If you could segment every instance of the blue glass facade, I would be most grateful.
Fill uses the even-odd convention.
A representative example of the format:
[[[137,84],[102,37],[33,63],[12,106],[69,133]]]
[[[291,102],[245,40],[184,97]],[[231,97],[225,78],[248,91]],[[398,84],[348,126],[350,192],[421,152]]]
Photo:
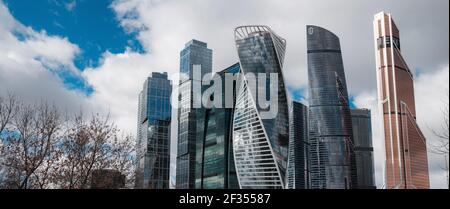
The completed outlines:
[[[222,103],[220,107],[215,107],[207,108],[203,111],[198,113],[196,164],[196,189],[235,189],[239,188],[237,179],[232,150],[232,129],[233,107],[225,107],[226,97],[226,91],[231,90],[234,95],[235,89],[235,81],[232,89],[228,89],[225,83],[226,75],[236,77],[241,65],[237,64],[215,74],[221,77],[221,99]],[[215,88],[212,85],[206,88]]]
[[[201,74],[202,76],[208,73],[212,73],[212,50],[207,48],[207,43],[202,42],[194,39],[186,43],[185,47],[180,53],[180,75],[181,73],[180,84],[188,80],[194,80],[193,73],[193,65],[201,65]]]
[[[145,81],[143,89],[140,93],[139,98],[137,138],[136,150],[137,154],[136,177],[135,188],[169,189],[170,151],[170,141],[171,107],[170,101],[172,90],[172,85],[170,80],[168,80],[167,73],[152,73],[152,76]]]
[[[347,89],[339,39],[336,35],[325,29],[315,26],[307,26],[307,43],[309,86],[309,99],[310,123],[309,127],[310,159],[310,166],[311,188],[316,189],[344,189],[352,187],[352,182],[355,178],[352,150],[352,127]]]
[[[285,40],[278,36],[269,28],[265,26],[246,26],[235,29],[235,39],[242,72],[240,78],[234,114],[233,129],[233,145],[234,157],[240,188],[249,189],[274,189],[285,188],[289,137],[289,119],[288,104],[282,70],[286,44]],[[277,104],[269,107],[277,108],[277,115],[273,118],[264,118],[260,116],[261,112],[268,110],[255,102],[258,101],[258,94],[254,93],[260,88],[266,89],[266,98],[272,85],[276,85],[278,89],[274,96],[277,100]],[[253,83],[248,80],[250,74],[257,76],[259,72],[266,75],[266,79],[263,84],[259,84],[259,78]],[[271,82],[269,74],[272,73],[278,75],[278,82],[273,81]]]
[[[200,66],[201,70],[201,76],[212,72],[212,50],[207,48],[207,44],[196,40],[192,40],[186,44],[185,48],[180,52],[180,71],[181,75],[179,87],[179,101],[180,107],[178,110],[178,131],[177,154],[176,181],[176,188],[181,189],[191,189],[195,188],[195,179],[196,147],[198,115],[202,113],[204,110],[200,108],[193,108],[193,99],[198,99],[201,97],[194,97],[194,94],[200,95],[201,92],[194,91],[193,84],[201,82],[200,78],[194,78],[194,66]]]
[[[308,189],[310,185],[309,180],[309,162],[308,153],[309,149],[308,134],[308,107],[298,102],[293,101],[291,108],[290,134],[289,149],[288,169],[288,173],[287,180],[289,189]]]

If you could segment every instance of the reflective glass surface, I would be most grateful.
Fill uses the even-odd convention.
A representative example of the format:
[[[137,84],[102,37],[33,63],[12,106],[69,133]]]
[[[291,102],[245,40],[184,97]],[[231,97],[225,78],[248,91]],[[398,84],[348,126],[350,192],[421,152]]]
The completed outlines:
[[[353,137],[355,148],[355,153],[357,172],[358,188],[367,189],[376,189],[374,171],[374,161],[372,141],[371,118],[370,110],[364,109],[352,109],[351,113],[353,128]]]
[[[286,44],[285,40],[275,34],[268,27],[262,26],[246,26],[235,29],[236,44],[241,66],[242,76],[234,115],[233,138],[233,146],[236,166],[239,182],[241,188],[256,188],[260,189],[271,188],[284,188],[286,175],[288,152],[289,128],[288,105],[282,70],[284,56]],[[260,112],[268,110],[261,107],[256,101],[258,101],[258,95],[252,92],[259,92],[254,88],[270,89],[272,85],[277,85],[278,89],[276,95],[278,103],[271,107],[277,107],[277,115],[273,118],[264,118],[260,117]],[[258,78],[253,84],[247,81],[248,72],[258,77],[257,73],[267,74],[265,83],[260,84]],[[278,83],[274,83],[269,80],[271,72],[278,75]]]
[[[166,73],[154,73],[146,81],[139,97],[138,124],[137,145],[136,143],[137,157],[136,179],[135,188],[169,189],[170,149],[170,140],[171,106],[170,101],[172,90],[172,85],[170,80],[168,80]]]
[[[236,64],[216,74],[222,78],[222,90],[221,107],[214,107],[206,109],[198,114],[196,165],[196,188],[201,189],[235,189],[239,188],[237,181],[232,149],[232,127],[233,107],[229,108],[225,107],[226,95],[225,91],[226,91],[225,80],[225,73],[233,75],[239,72],[240,68],[240,64]],[[208,88],[213,88],[213,86],[205,86]],[[235,83],[233,86],[233,93],[234,89]]]
[[[351,163],[355,157],[352,154],[352,128],[346,83],[341,53],[340,43],[337,36],[325,29],[315,26],[307,26],[308,73],[309,79],[309,110],[310,114],[309,135],[310,151],[309,149],[310,161],[310,168],[311,188],[316,189],[340,189],[351,188],[352,178],[356,178],[355,169]]]
[[[176,188],[181,189],[191,189],[195,188],[196,158],[196,138],[198,122],[198,117],[201,117],[204,112],[203,108],[191,108],[193,103],[194,93],[198,94],[202,92],[193,92],[193,85],[202,81],[198,80],[194,80],[193,74],[194,65],[199,65],[201,69],[201,77],[207,73],[212,73],[212,50],[207,48],[207,44],[197,40],[192,40],[186,44],[184,49],[180,53],[180,67],[179,102],[181,106],[178,110],[178,146],[177,157],[176,180]]]
[[[308,135],[308,107],[298,102],[294,101],[291,108],[292,113],[291,115],[292,119],[290,122],[290,133],[288,167],[287,179],[288,183],[288,188],[293,189],[309,189],[309,163],[308,152],[309,148]]]

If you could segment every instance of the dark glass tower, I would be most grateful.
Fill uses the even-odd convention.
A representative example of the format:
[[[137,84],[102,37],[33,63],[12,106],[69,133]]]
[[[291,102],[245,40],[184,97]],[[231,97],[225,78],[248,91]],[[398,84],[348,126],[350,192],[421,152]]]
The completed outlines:
[[[309,189],[309,167],[308,152],[309,148],[308,139],[308,108],[301,103],[293,101],[291,109],[292,113],[291,112],[290,131],[289,150],[288,169],[288,173],[287,180],[289,189]]]
[[[310,123],[309,130],[310,152],[310,166],[311,188],[316,189],[342,189],[351,188],[352,184],[352,179],[356,177],[355,169],[352,165],[353,158],[352,151],[352,128],[348,96],[340,45],[339,38],[329,31],[323,28],[315,26],[307,26],[307,46],[308,62]]]
[[[197,138],[196,167],[196,188],[201,189],[239,189],[234,162],[232,148],[232,123],[234,107],[225,105],[228,93],[232,96],[233,102],[235,99],[235,77],[241,68],[238,63],[220,72],[215,74],[221,78],[221,87],[221,106],[208,108],[198,114]],[[226,86],[226,78],[232,79],[231,86]],[[214,86],[208,86],[208,88],[214,88]]]
[[[194,85],[201,85],[201,78],[207,73],[211,73],[212,69],[212,50],[207,48],[207,44],[196,40],[192,40],[186,44],[184,49],[180,52],[180,71],[181,75],[179,87],[179,93],[178,126],[177,166],[176,169],[176,189],[191,189],[195,188],[195,180],[196,144],[197,124],[198,120],[197,115],[200,112],[205,111],[201,108],[197,108],[194,104],[195,102],[199,102],[201,98],[202,89],[194,89]],[[199,68],[201,77],[196,78],[193,70]]]
[[[172,85],[170,80],[168,80],[167,73],[152,73],[152,76],[147,79],[139,96],[137,145],[136,143],[137,160],[135,188],[165,189],[169,189],[170,150],[170,135],[171,113],[171,105],[170,101],[172,90]]]
[[[376,189],[374,173],[374,161],[372,141],[371,116],[371,111],[367,109],[352,109],[351,111],[353,136],[354,144],[354,150],[356,162],[357,172],[357,188],[364,189]]]
[[[269,28],[265,26],[243,26],[235,29],[235,39],[242,72],[240,78],[234,114],[233,129],[233,145],[234,157],[240,188],[247,189],[271,189],[286,188],[286,175],[288,155],[289,131],[289,122],[288,101],[282,72],[286,43],[284,39],[277,35]],[[263,96],[267,97],[270,93],[278,102],[269,106],[278,112],[274,117],[262,117],[268,110],[257,103],[259,97]],[[266,75],[266,80],[252,79],[250,75],[257,76],[258,73]],[[270,74],[278,75],[278,81],[271,80]]]

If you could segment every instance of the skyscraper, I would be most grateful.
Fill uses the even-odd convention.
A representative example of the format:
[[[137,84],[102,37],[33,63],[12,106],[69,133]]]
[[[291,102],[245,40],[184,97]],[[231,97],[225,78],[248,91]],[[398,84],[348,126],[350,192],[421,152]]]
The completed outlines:
[[[197,115],[198,112],[205,111],[201,107],[197,107],[193,104],[199,101],[201,97],[202,89],[193,89],[196,85],[201,86],[201,78],[206,74],[212,72],[212,50],[207,48],[207,44],[197,40],[192,40],[186,44],[184,49],[180,52],[180,73],[181,75],[179,87],[179,104],[180,106],[178,110],[178,136],[176,178],[176,189],[191,189],[195,188],[195,180],[196,144],[197,124],[198,120]],[[201,77],[197,78],[194,71],[198,66],[200,72],[198,73]]]
[[[374,37],[376,57],[376,65],[379,107],[382,120],[383,133],[385,148],[386,159],[385,164],[385,187],[389,189],[414,189],[412,188],[424,189],[429,188],[429,179],[426,140],[416,122],[416,116],[413,81],[413,76],[406,62],[401,53],[400,35],[397,27],[390,14],[382,12],[375,15],[374,22]]]
[[[239,188],[235,169],[232,146],[232,123],[234,106],[226,106],[225,104],[227,99],[231,99],[235,100],[235,82],[230,83],[233,86],[227,86],[225,79],[229,78],[234,80],[234,78],[240,70],[240,65],[237,63],[215,74],[221,78],[221,83],[215,83],[207,88],[214,88],[221,93],[220,106],[216,107],[211,105],[211,108],[207,108],[198,114],[198,125],[196,161],[196,188],[201,189],[235,189]],[[232,98],[227,98],[227,90],[229,92]],[[219,90],[218,85],[221,85]]]
[[[170,101],[172,90],[172,86],[171,82],[168,78],[167,73],[152,73],[152,76],[147,78],[140,93],[139,98],[137,138],[136,150],[137,154],[136,177],[135,187],[138,188],[165,189],[169,188],[170,152],[170,135],[171,113],[171,105]]]
[[[301,103],[293,101],[291,109],[292,113],[291,112],[290,131],[289,152],[287,180],[289,189],[309,189],[309,165],[308,152],[309,148],[308,135],[308,108]]]
[[[316,26],[307,26],[307,44],[309,87],[309,112],[310,122],[309,126],[310,160],[310,168],[311,188],[316,189],[344,189],[352,187],[352,181],[356,176],[352,163],[352,128],[348,96],[344,70],[339,39],[335,34],[323,28]]]
[[[374,161],[372,141],[371,116],[371,111],[367,109],[352,109],[351,111],[353,136],[355,157],[356,161],[357,181],[357,188],[364,189],[375,189],[376,187],[375,183],[374,168]]]
[[[286,41],[277,35],[269,28],[265,26],[243,26],[235,29],[235,40],[241,67],[241,76],[238,82],[238,89],[233,124],[233,148],[238,179],[240,188],[247,189],[264,189],[285,188],[288,153],[289,133],[289,122],[288,101],[282,71],[285,51]],[[276,102],[263,108],[259,101],[271,95]],[[275,110],[276,114],[272,117],[261,117],[266,113]],[[261,74],[267,77],[254,78]],[[272,79],[271,75],[276,75],[278,79]]]

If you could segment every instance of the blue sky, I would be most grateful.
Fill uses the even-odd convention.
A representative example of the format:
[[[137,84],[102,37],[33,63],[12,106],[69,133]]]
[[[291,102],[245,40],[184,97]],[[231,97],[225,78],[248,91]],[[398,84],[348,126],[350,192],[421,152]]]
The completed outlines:
[[[94,68],[98,67],[101,63],[102,54],[107,51],[115,54],[124,52],[128,48],[136,52],[144,53],[144,49],[136,38],[137,33],[127,33],[117,20],[114,12],[111,7],[112,0],[34,0],[34,4],[29,4],[29,0],[4,0],[11,13],[18,21],[34,30],[39,31],[45,30],[48,35],[54,35],[62,37],[67,37],[70,42],[76,44],[81,50],[80,54],[76,57],[74,65],[81,71],[90,67]],[[96,90],[80,77],[75,75],[67,70],[58,70],[54,72],[61,78],[68,89],[80,91],[87,95],[91,94]],[[298,89],[288,88],[289,92],[294,99],[300,101],[306,99]]]
[[[4,0],[12,15],[23,24],[37,31],[45,30],[48,35],[54,35],[63,37],[67,37],[69,41],[77,45],[81,49],[81,53],[76,57],[74,65],[81,71],[89,67],[98,67],[101,61],[102,54],[107,51],[115,54],[124,52],[127,47],[137,52],[145,52],[136,37],[136,33],[127,33],[120,25],[115,16],[114,12],[110,6],[113,0],[34,0],[35,4],[29,4],[29,0]],[[75,89],[89,95],[95,90],[79,76],[73,75],[69,70],[54,71],[64,82],[65,86],[69,89]],[[289,87],[289,91],[295,100],[299,100],[305,99],[301,94],[301,92]]]
[[[143,51],[141,44],[135,39],[135,34],[125,32],[116,19],[113,11],[110,7],[112,0],[34,0],[32,5],[29,0],[4,0],[12,15],[23,24],[37,31],[45,30],[48,35],[54,35],[62,37],[67,37],[69,41],[77,45],[82,50],[75,60],[75,66],[81,71],[89,67],[95,68],[100,64],[102,54],[107,51],[114,53],[121,53],[125,51],[128,46],[134,51],[141,52]],[[95,90],[81,78],[65,70],[55,72],[62,79],[67,88],[72,89],[80,90],[88,95]]]
[[[443,91],[448,89],[449,23],[448,0],[378,0],[376,4],[370,1],[352,0],[339,1],[333,0],[285,0],[281,6],[277,0],[161,0],[75,0],[27,0],[0,0],[0,92],[10,90],[31,102],[43,99],[56,102],[60,107],[75,111],[82,107],[88,112],[111,113],[111,117],[122,130],[136,133],[137,98],[146,77],[153,72],[167,71],[170,75],[179,71],[179,52],[190,39],[195,38],[206,42],[213,51],[213,70],[218,71],[238,61],[232,30],[237,26],[251,24],[266,24],[288,41],[284,70],[285,80],[290,94],[297,100],[305,100],[308,86],[305,25],[314,24],[329,29],[340,37],[347,83],[352,107],[372,109],[374,145],[375,152],[382,150],[382,143],[376,139],[382,136],[378,125],[376,76],[373,43],[373,15],[381,11],[391,12],[401,32],[402,52],[410,68],[415,70],[415,85],[418,120],[428,138],[434,138],[428,127],[441,128],[441,103],[442,97]],[[443,159],[437,158],[431,159],[436,187],[447,186],[440,164]],[[382,158],[376,158],[377,183],[382,182]],[[21,36],[20,31],[15,35],[14,24],[33,28],[32,32],[26,32]],[[176,127],[171,136],[176,141]],[[59,65],[55,67],[52,61],[52,57]],[[26,34],[31,34],[36,40],[30,39]],[[426,36],[428,41],[417,41]],[[74,74],[72,63],[77,67]],[[61,88],[62,79],[65,88]],[[3,8],[5,2],[8,9]]]

